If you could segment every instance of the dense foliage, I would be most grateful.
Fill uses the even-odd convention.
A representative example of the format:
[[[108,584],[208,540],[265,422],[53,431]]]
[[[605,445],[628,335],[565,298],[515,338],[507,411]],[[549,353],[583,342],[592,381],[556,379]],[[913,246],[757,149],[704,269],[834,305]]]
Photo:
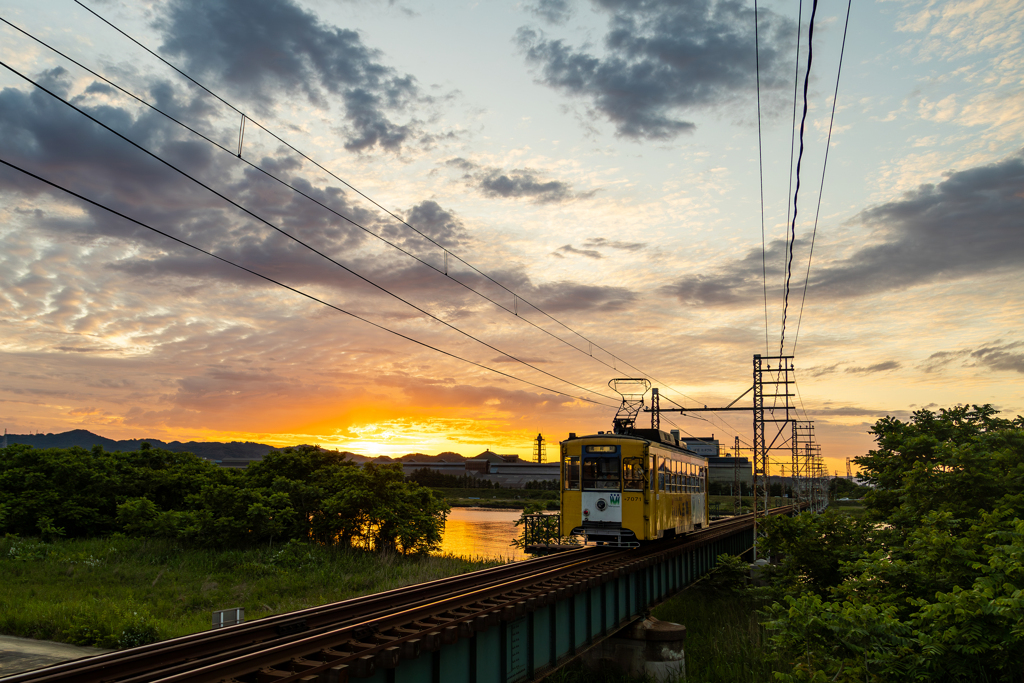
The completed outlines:
[[[766,611],[774,649],[787,665],[775,678],[781,681],[1021,681],[1024,670],[1024,419],[999,419],[989,405],[958,407],[938,412],[916,411],[907,422],[885,417],[872,427],[878,447],[857,460],[862,478],[874,488],[865,497],[867,517],[863,522],[834,513],[767,520],[767,549],[781,559],[769,590],[778,601]]]
[[[144,443],[138,452],[106,452],[101,448],[36,449],[19,444],[0,451],[0,533],[28,536],[83,538],[122,533],[130,536],[172,538],[201,547],[248,547],[286,539],[314,540],[322,544],[410,553],[432,550],[439,546],[449,506],[425,487],[405,481],[400,465],[356,464],[335,453],[308,446],[273,452],[244,470],[224,469],[194,455],[151,448]]]
[[[831,480],[829,484],[829,497],[834,500],[847,498],[853,500],[858,500],[863,498],[866,494],[872,490],[871,487],[858,484],[856,480],[850,480],[840,477],[836,477]]]
[[[407,479],[424,486],[450,488],[462,488],[501,489],[500,484],[486,479],[468,475],[456,475],[441,473],[426,466],[415,470]]]
[[[541,544],[580,545],[580,538],[573,536],[562,536],[560,532],[561,528],[561,518],[559,514],[545,514],[544,509],[551,510],[550,501],[547,505],[537,502],[530,502],[526,504],[519,519],[515,521],[515,526],[522,528],[519,536],[512,541],[511,545],[523,549],[530,545]]]

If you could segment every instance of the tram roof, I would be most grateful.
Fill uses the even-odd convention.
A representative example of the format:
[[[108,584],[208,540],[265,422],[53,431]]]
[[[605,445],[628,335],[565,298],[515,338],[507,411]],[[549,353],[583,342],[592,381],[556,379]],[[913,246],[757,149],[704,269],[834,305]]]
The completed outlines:
[[[577,440],[599,438],[606,439],[620,439],[644,441],[651,443],[657,443],[683,452],[688,455],[706,460],[706,457],[696,453],[677,443],[673,435],[658,429],[633,429],[628,433],[615,433],[611,431],[599,432],[595,434],[583,435],[578,436],[574,433],[570,433],[570,437],[561,443]]]

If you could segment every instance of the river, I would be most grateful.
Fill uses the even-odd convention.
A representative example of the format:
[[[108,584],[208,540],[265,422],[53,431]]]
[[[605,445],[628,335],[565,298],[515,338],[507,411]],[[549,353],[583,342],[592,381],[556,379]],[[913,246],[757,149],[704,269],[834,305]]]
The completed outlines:
[[[510,545],[513,539],[517,537],[519,530],[514,523],[521,516],[522,510],[454,507],[448,516],[442,541],[441,552],[471,559],[503,559],[509,561],[528,559],[521,550]]]

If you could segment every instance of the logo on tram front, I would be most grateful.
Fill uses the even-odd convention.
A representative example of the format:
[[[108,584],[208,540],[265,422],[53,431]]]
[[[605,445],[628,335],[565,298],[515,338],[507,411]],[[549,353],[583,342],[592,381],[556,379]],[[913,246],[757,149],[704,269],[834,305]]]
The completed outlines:
[[[610,505],[615,506],[620,506],[620,494],[616,492],[617,493],[610,493]]]

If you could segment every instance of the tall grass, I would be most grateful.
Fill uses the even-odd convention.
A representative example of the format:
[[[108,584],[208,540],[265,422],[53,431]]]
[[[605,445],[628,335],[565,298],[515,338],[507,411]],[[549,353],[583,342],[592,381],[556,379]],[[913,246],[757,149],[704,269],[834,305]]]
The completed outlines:
[[[867,511],[862,500],[852,500],[848,501],[832,501],[829,506],[857,520],[864,518]]]
[[[758,623],[758,604],[747,595],[723,595],[694,587],[656,608],[652,613],[656,618],[685,625],[687,629],[685,646],[687,683],[767,683],[773,680],[772,674],[774,659],[766,649],[764,629]]]
[[[251,550],[208,550],[184,548],[169,540],[117,538],[70,540],[47,543],[34,539],[0,538],[0,633],[102,647],[127,647],[210,629],[212,611],[242,606],[249,620],[458,574],[497,564],[445,556],[409,557],[328,548],[296,542]]]

